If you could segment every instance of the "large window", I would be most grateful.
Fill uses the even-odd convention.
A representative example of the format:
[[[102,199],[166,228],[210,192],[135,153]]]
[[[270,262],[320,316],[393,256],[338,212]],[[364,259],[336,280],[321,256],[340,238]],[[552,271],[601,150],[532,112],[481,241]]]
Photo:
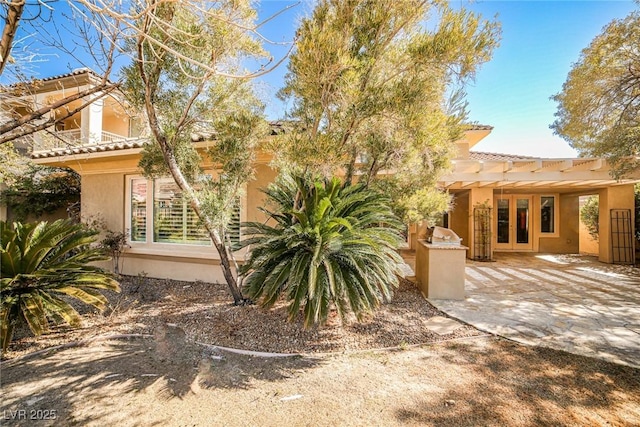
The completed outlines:
[[[128,226],[130,230],[132,243],[211,245],[208,234],[179,188],[171,178],[162,178],[150,180],[140,177],[130,177],[128,181]],[[233,244],[240,240],[240,211],[239,203],[232,216],[231,223],[228,228],[229,238]]]
[[[153,242],[160,243],[173,243],[206,245],[211,242],[204,228],[200,223],[198,217],[190,207],[188,202],[175,182],[169,178],[156,179],[153,184],[154,190],[153,211]]]
[[[540,203],[540,215],[541,233],[555,233],[555,219],[556,215],[555,213],[556,203],[555,196],[541,196]]]
[[[130,197],[129,201],[130,205],[130,222],[131,242],[146,242],[147,210],[147,180],[140,178],[130,179]]]

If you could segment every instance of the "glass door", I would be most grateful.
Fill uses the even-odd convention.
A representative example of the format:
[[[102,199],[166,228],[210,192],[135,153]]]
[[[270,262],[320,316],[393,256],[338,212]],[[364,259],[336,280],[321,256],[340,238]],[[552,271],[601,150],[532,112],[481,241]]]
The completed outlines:
[[[508,195],[502,195],[495,198],[496,216],[496,242],[495,246],[496,250],[510,250],[531,251],[533,247],[531,235],[532,221],[532,196]]]

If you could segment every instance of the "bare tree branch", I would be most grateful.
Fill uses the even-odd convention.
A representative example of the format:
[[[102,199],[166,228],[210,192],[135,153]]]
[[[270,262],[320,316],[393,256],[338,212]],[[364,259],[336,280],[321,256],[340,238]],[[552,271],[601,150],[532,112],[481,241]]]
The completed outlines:
[[[15,1],[10,1],[7,6],[7,15],[5,19],[5,23],[0,41],[0,75],[2,75],[6,65],[11,59],[11,51],[13,43],[19,24],[22,15],[26,4],[26,0],[17,0]]]
[[[5,123],[0,126],[0,144],[8,143],[17,139],[48,128],[72,116],[97,100],[107,95],[116,89],[119,85],[107,82],[103,82],[91,88],[63,98],[51,104],[45,106],[31,113]],[[77,100],[90,96],[95,94],[99,95],[82,103],[79,107],[67,110],[65,113],[56,118],[52,118],[34,126],[34,122],[52,111],[63,107]]]

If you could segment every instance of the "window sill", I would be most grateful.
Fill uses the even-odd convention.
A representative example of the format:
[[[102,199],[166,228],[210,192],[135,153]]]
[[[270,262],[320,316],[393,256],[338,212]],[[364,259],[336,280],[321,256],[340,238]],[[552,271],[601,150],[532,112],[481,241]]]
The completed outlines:
[[[183,245],[169,245],[141,244],[130,244],[131,247],[125,250],[124,255],[144,255],[174,258],[190,258],[212,260],[220,260],[219,255],[215,247],[211,246]],[[247,249],[245,249],[233,253],[238,260],[243,259]]]

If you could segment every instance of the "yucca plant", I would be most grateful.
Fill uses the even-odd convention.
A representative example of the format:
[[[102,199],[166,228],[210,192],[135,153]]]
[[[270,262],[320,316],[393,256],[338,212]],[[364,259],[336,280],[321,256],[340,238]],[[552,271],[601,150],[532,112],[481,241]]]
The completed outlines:
[[[102,310],[106,307],[107,299],[97,290],[101,289],[119,291],[119,285],[107,271],[88,263],[109,259],[100,248],[89,246],[95,242],[97,232],[87,230],[83,225],[73,223],[68,220],[59,220],[52,223],[44,222],[29,224],[0,222],[0,283],[1,305],[0,311],[1,331],[1,346],[4,352],[10,343],[15,325],[22,316],[33,333],[37,335],[47,332],[50,320],[53,324],[65,323],[76,327],[80,322],[80,316],[73,307],[59,296],[67,295]]]
[[[244,223],[244,232],[249,238],[241,242],[239,248],[250,246],[251,251],[248,261],[241,269],[244,278],[244,290],[248,296],[266,307],[272,307],[282,294],[289,303],[288,310],[289,320],[294,320],[302,307],[305,327],[326,323],[330,309],[334,306],[343,321],[350,311],[359,320],[392,296],[392,289],[398,285],[398,268],[402,260],[396,250],[402,239],[401,232],[403,225],[388,205],[388,198],[363,185],[343,186],[339,179],[313,180],[298,177],[282,179],[264,191],[273,209],[262,209],[275,223]]]

